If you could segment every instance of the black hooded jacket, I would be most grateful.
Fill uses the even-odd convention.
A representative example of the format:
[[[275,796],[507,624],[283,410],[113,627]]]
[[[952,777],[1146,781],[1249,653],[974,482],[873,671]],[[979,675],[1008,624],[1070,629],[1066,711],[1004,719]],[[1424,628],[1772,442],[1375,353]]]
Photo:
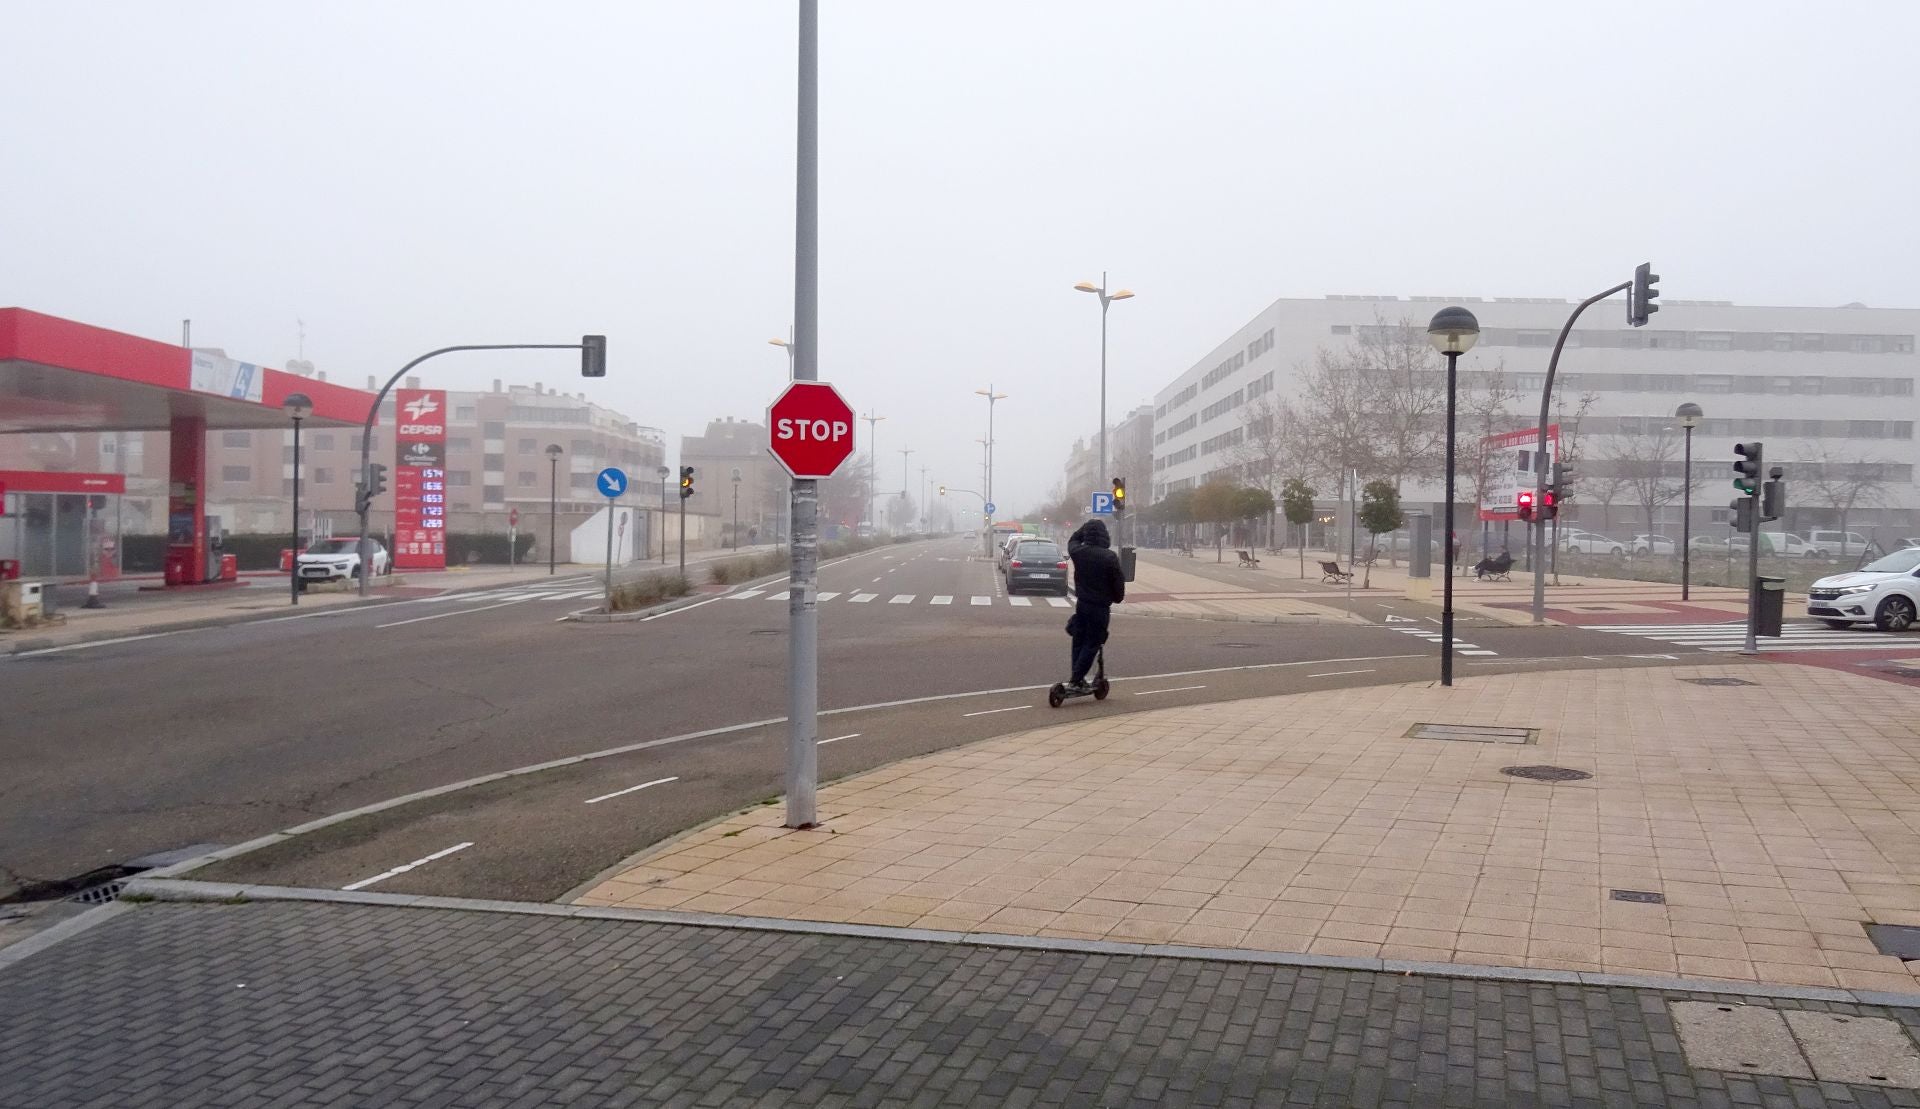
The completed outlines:
[[[1075,588],[1079,602],[1111,605],[1124,601],[1125,584],[1119,557],[1110,547],[1109,534],[1103,520],[1093,519],[1084,524],[1069,537],[1067,550],[1074,567]]]

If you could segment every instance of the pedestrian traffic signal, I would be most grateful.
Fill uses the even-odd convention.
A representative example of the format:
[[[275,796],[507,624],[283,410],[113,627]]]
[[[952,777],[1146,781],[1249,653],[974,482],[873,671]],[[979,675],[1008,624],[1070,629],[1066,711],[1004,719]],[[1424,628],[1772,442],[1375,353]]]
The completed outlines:
[[[1735,444],[1734,451],[1737,457],[1733,465],[1735,473],[1732,486],[1746,496],[1753,496],[1759,487],[1762,470],[1763,443],[1756,441]]]
[[[1750,497],[1740,497],[1735,499],[1729,504],[1734,516],[1731,525],[1735,533],[1750,533],[1753,529],[1753,522],[1752,515],[1754,499]]]
[[[1549,488],[1544,494],[1539,507],[1538,518],[1544,521],[1552,520],[1557,517],[1558,506],[1556,493]]]
[[[1633,326],[1645,326],[1650,314],[1659,310],[1659,306],[1653,302],[1659,295],[1657,283],[1660,279],[1659,275],[1651,273],[1650,263],[1642,263],[1635,270],[1628,301],[1628,322]]]
[[[1778,520],[1784,513],[1786,493],[1784,479],[1784,467],[1774,465],[1769,472],[1769,479],[1763,486],[1761,502],[1761,520],[1766,521]]]
[[[1121,478],[1113,478],[1112,483],[1112,490],[1113,510],[1115,514],[1123,513],[1126,507],[1125,500],[1126,495],[1125,480]]]
[[[604,377],[606,373],[606,337],[602,335],[585,335],[582,339],[582,367],[581,372],[583,377],[596,378]]]
[[[694,482],[695,468],[691,466],[681,466],[680,471],[680,496],[683,500],[692,496],[694,492]]]
[[[1522,521],[1532,521],[1534,517],[1534,501],[1535,493],[1531,490],[1523,490],[1517,493],[1516,502],[1516,514],[1518,519]]]

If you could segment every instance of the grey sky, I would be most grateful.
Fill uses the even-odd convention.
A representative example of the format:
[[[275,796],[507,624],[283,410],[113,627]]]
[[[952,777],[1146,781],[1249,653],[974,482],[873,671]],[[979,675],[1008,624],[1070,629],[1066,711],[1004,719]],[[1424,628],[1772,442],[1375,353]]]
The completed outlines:
[[[977,485],[987,381],[1013,396],[999,407],[999,500],[1016,508],[1035,502],[1059,476],[1069,442],[1096,429],[1098,304],[1070,286],[1105,269],[1140,296],[1112,309],[1111,413],[1145,398],[1275,297],[1346,293],[1585,296],[1653,259],[1667,297],[1791,304],[1920,305],[1914,205],[1919,4],[1412,4],[822,2],[822,371],[863,411],[878,410],[885,474],[905,445],[952,485]],[[496,376],[586,391],[677,438],[717,416],[755,417],[786,375],[785,356],[764,341],[786,330],[791,304],[794,4],[740,0],[607,3],[65,4],[8,1],[8,99],[0,139],[10,166],[0,218],[0,301],[168,340],[190,315],[198,343],[277,365],[294,355],[296,316],[307,321],[307,357],[349,384],[451,341],[561,341],[591,329],[611,336],[610,378],[582,386],[568,357],[468,358],[432,366],[431,384],[474,389]]]

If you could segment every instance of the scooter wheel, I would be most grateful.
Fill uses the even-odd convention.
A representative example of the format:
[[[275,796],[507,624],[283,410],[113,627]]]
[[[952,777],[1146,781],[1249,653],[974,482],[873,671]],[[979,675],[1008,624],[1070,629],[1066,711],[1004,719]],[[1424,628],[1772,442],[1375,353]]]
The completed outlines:
[[[1065,700],[1065,690],[1064,685],[1057,683],[1048,689],[1047,699],[1050,708],[1059,708]]]
[[[1106,679],[1102,678],[1095,683],[1093,690],[1093,695],[1096,700],[1103,701],[1108,697],[1110,690],[1110,684]]]

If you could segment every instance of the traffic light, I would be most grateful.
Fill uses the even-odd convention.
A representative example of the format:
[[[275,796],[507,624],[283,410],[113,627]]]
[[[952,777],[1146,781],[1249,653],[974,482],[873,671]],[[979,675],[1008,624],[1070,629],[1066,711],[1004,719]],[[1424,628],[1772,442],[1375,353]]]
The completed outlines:
[[[1734,451],[1737,457],[1733,465],[1735,475],[1732,486],[1746,496],[1753,496],[1759,487],[1762,470],[1763,443],[1756,441],[1735,444]]]
[[[1754,501],[1752,497],[1739,497],[1729,503],[1734,515],[1731,525],[1735,533],[1750,533],[1753,529],[1752,513]]]
[[[583,377],[594,378],[604,377],[606,373],[606,337],[602,335],[583,335],[582,340],[582,363],[581,372]]]
[[[1761,502],[1761,520],[1766,521],[1778,520],[1784,514],[1786,493],[1784,479],[1784,467],[1774,465],[1769,472],[1769,479],[1763,486]]]
[[[1126,508],[1125,500],[1126,496],[1125,479],[1116,477],[1112,479],[1112,490],[1113,510],[1116,515],[1124,512]]]
[[[380,463],[369,463],[362,482],[357,486],[355,508],[357,513],[364,514],[369,511],[374,499],[387,491],[387,478],[388,466]]]
[[[691,466],[681,466],[680,471],[679,495],[683,500],[692,496],[694,492],[694,482],[695,468]]]
[[[1522,490],[1517,493],[1516,504],[1516,513],[1519,520],[1524,521],[1532,521],[1534,517],[1534,490]]]
[[[1660,276],[1650,271],[1650,263],[1642,263],[1636,268],[1628,299],[1628,322],[1633,326],[1645,326],[1650,314],[1659,310],[1659,306],[1652,302],[1660,296],[1657,286]]]
[[[947,489],[945,485],[938,485],[938,494],[943,497],[946,495]]]
[[[1557,517],[1558,506],[1556,494],[1551,488],[1544,493],[1544,497],[1540,504],[1538,515],[1540,520],[1549,521]]]

